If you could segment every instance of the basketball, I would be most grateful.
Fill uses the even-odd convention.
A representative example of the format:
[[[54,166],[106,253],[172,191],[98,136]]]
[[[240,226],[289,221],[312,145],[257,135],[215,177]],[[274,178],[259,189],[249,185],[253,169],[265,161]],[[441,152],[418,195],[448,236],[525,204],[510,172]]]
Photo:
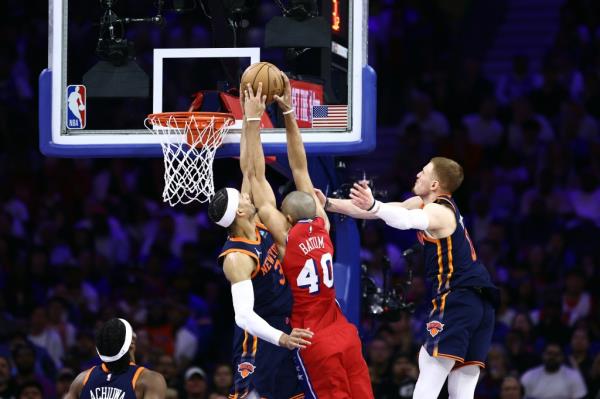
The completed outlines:
[[[255,94],[257,90],[259,82],[262,82],[262,93],[267,96],[266,103],[269,104],[274,101],[273,96],[276,95],[280,96],[283,95],[284,86],[284,82],[282,78],[280,69],[268,62],[259,62],[251,65],[246,69],[242,75],[241,80],[242,89],[244,89],[248,83],[250,83]]]

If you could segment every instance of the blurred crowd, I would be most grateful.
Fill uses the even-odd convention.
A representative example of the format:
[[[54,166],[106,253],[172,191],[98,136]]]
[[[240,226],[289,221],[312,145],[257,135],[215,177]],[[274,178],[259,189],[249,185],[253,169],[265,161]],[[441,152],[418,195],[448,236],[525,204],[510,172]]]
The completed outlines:
[[[418,170],[434,155],[449,156],[464,164],[466,179],[456,197],[480,257],[503,292],[492,347],[475,396],[482,398],[548,397],[549,392],[565,392],[565,398],[600,398],[600,309],[598,299],[600,248],[596,243],[600,225],[600,6],[591,0],[566,1],[561,10],[560,30],[539,71],[531,68],[527,54],[515,54],[512,72],[490,81],[482,72],[481,57],[452,42],[459,36],[459,17],[431,1],[370,1],[370,61],[378,71],[378,126],[396,135],[394,148],[377,149],[396,159],[393,167],[381,172],[391,200],[406,198]],[[93,335],[98,324],[115,316],[128,318],[137,333],[136,361],[165,375],[171,398],[225,398],[234,372],[229,364],[233,319],[229,288],[215,261],[225,234],[207,221],[205,208],[194,206],[170,208],[161,203],[162,167],[161,160],[73,160],[44,158],[37,149],[37,74],[47,63],[47,4],[12,0],[0,3],[0,11],[7,17],[0,30],[0,398],[62,397],[76,373],[98,362]],[[365,314],[361,323],[367,358],[377,398],[410,398],[417,375],[416,353],[426,334],[423,321],[428,313],[427,288],[418,254],[405,258],[400,253],[414,243],[414,236],[371,222],[362,225],[361,257],[375,279],[381,280],[383,258],[389,257],[396,282],[405,281],[409,268],[414,276],[405,296],[416,305],[414,314],[401,314],[397,321],[384,321]],[[236,160],[219,160],[216,186],[240,182]]]

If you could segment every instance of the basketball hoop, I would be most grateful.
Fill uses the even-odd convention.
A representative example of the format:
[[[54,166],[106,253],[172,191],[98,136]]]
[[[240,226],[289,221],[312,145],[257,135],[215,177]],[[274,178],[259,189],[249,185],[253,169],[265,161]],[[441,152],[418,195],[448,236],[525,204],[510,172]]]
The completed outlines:
[[[144,122],[147,129],[158,136],[163,151],[165,171],[164,176],[165,184],[163,192],[163,201],[172,206],[179,204],[188,204],[194,201],[202,203],[208,201],[214,194],[213,171],[212,167],[216,151],[222,143],[224,136],[235,121],[233,114],[223,113],[201,112],[168,112],[148,115]]]

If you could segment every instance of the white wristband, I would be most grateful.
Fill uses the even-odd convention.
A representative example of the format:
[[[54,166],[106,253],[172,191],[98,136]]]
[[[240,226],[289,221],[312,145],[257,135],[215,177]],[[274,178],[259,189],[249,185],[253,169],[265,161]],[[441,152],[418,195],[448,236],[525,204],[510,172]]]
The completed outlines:
[[[236,324],[241,328],[247,331],[251,334],[275,345],[279,346],[279,340],[284,333],[268,324],[264,319],[254,312],[254,296],[252,282],[251,280],[244,280],[234,284],[232,284],[231,288]]]
[[[246,118],[246,120],[247,122],[252,121],[261,121],[261,117],[249,117],[251,118]]]
[[[282,111],[282,115],[286,115],[290,114],[294,112],[294,109],[293,108],[287,111],[283,112]]]

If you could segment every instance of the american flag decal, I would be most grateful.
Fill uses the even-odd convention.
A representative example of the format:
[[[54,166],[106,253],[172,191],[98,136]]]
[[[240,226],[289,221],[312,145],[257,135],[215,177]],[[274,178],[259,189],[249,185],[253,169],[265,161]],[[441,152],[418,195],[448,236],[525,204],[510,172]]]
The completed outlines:
[[[348,105],[315,105],[312,109],[312,127],[315,128],[331,127],[338,128],[347,128],[348,124]]]

